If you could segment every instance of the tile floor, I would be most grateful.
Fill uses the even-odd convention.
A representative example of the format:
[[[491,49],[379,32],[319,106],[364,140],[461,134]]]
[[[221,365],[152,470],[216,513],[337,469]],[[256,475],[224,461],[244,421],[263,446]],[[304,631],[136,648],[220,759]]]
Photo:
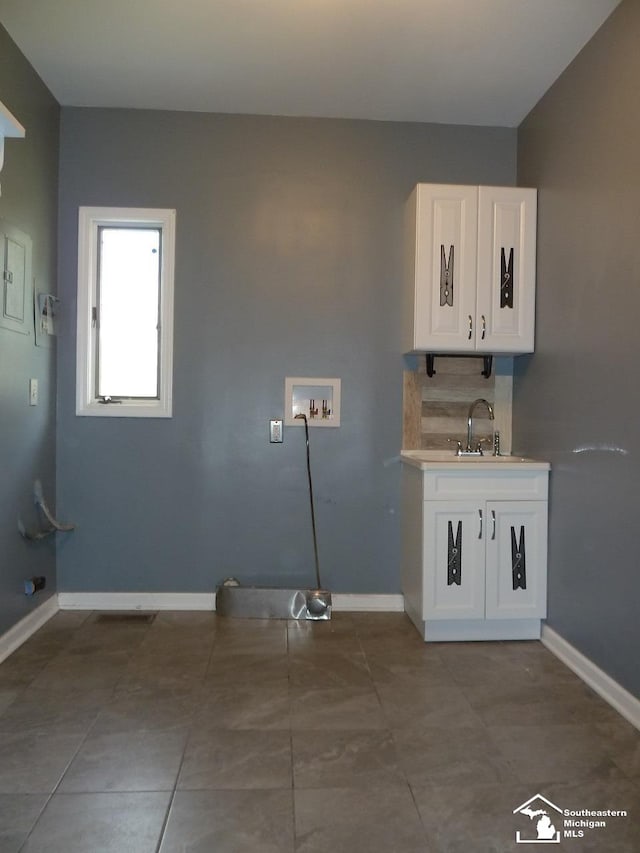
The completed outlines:
[[[61,612],[0,666],[0,853],[362,853],[502,853],[517,850],[515,831],[530,839],[534,821],[512,811],[538,793],[567,809],[627,809],[630,817],[610,819],[606,828],[588,831],[583,838],[563,838],[556,850],[640,852],[640,735],[537,642],[424,644],[403,614],[336,614],[330,623],[222,619],[211,613],[159,613],[151,623],[102,619],[98,613]]]

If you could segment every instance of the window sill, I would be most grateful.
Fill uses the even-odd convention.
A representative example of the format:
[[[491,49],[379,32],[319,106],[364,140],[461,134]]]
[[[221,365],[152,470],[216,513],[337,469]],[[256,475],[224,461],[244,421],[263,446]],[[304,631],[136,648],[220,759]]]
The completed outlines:
[[[172,418],[172,407],[171,402],[153,401],[129,401],[121,403],[101,403],[97,399],[88,403],[78,404],[76,408],[76,416],[135,418]]]

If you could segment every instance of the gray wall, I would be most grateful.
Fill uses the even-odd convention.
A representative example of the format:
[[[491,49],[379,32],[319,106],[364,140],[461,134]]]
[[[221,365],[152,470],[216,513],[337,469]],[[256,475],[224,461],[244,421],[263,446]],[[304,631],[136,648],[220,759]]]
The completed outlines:
[[[399,593],[399,465],[392,462],[402,443],[402,358],[399,347],[403,204],[416,181],[515,183],[516,131],[501,129],[114,110],[64,109],[62,114],[60,178],[60,277],[65,329],[59,348],[58,502],[62,513],[78,523],[78,530],[58,547],[61,591],[209,591],[228,574],[252,583],[308,584],[314,580],[303,429],[286,428],[284,445],[268,445],[268,418],[282,416],[285,375],[342,377],[342,427],[310,431],[321,567],[324,583],[337,592]],[[74,359],[78,205],[160,206],[177,208],[174,419],[158,421],[84,418],[74,416]]]
[[[534,357],[515,359],[514,436],[516,446],[552,460],[550,534],[549,625],[633,693],[640,695],[638,656],[640,646],[639,499],[640,475],[640,384],[638,380],[640,297],[640,114],[638,110],[638,88],[640,81],[640,3],[630,0],[623,3],[523,123],[519,131],[518,162],[519,182],[539,186],[537,337]]]
[[[38,522],[33,503],[33,481],[39,477],[53,506],[55,492],[55,350],[35,348],[33,330],[30,337],[0,329],[0,494],[0,635],[56,590],[54,546],[52,540],[36,544],[26,543],[18,534],[17,523],[19,515],[29,528]],[[5,164],[1,174],[0,217],[31,236],[33,243],[33,272],[38,290],[56,292],[56,239],[59,106],[0,25],[0,99],[25,127],[27,132],[25,140],[7,140],[5,144]],[[47,576],[47,590],[31,599],[26,598],[23,591],[23,580],[34,575]],[[39,380],[40,404],[34,408],[28,406],[28,384],[31,377]]]

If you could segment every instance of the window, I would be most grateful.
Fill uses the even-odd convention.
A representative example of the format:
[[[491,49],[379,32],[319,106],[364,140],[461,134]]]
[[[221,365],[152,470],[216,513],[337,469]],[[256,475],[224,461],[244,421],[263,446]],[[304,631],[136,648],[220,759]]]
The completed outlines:
[[[174,270],[175,210],[160,209],[105,208],[80,207],[79,211],[77,369],[76,415],[128,417],[172,417],[173,276]]]

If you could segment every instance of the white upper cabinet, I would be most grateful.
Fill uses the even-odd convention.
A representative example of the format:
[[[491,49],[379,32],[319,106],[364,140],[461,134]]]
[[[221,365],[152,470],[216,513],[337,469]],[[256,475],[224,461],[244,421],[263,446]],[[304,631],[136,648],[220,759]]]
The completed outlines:
[[[2,102],[0,102],[0,171],[2,171],[4,160],[4,143],[5,137],[25,138],[25,129]]]
[[[478,190],[478,252],[476,304],[476,350],[494,353],[526,353],[534,350],[536,258],[537,191],[533,189],[480,186]]]
[[[535,189],[418,184],[408,201],[404,334],[403,348],[404,352],[467,353],[471,352],[512,354],[532,352],[534,347],[536,233],[537,193]]]

